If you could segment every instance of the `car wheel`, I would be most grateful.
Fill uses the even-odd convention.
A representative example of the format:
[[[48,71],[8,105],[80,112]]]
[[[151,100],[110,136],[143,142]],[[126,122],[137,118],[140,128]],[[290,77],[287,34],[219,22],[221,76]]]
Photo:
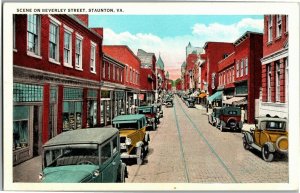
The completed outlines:
[[[157,127],[155,122],[152,122],[152,129],[155,130],[156,130]]]
[[[138,147],[137,150],[137,157],[138,155],[137,159],[137,163],[138,165],[142,165],[144,157],[144,149],[141,145],[141,147]]]
[[[243,146],[245,150],[249,150],[250,148],[250,147],[245,138],[245,136],[243,136],[242,140],[243,138]]]
[[[125,183],[126,174],[127,172],[126,165],[123,163],[121,163],[119,167],[120,167],[119,172],[117,178],[117,182],[120,183]]]
[[[268,146],[264,145],[266,146],[263,146],[262,151],[262,155],[263,159],[267,162],[269,162],[273,161],[274,157],[274,153],[270,152]]]

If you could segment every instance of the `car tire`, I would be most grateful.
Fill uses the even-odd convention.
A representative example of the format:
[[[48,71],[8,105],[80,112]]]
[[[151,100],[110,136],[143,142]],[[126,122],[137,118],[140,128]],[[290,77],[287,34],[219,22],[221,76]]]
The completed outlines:
[[[273,161],[274,157],[274,153],[269,151],[269,149],[267,145],[264,145],[261,151],[262,152],[262,156],[263,158],[266,162],[270,162]]]
[[[120,183],[125,183],[126,174],[127,172],[126,165],[123,163],[121,163],[119,167],[120,168],[119,171],[117,178],[117,182]]]
[[[243,146],[245,150],[249,150],[250,148],[250,146],[247,142],[245,136],[242,137],[243,142]]]
[[[142,165],[144,157],[144,150],[143,146],[141,146],[137,148],[136,152],[138,157],[136,158],[137,164],[138,165]]]
[[[156,123],[154,122],[152,122],[152,129],[155,131],[157,127]]]

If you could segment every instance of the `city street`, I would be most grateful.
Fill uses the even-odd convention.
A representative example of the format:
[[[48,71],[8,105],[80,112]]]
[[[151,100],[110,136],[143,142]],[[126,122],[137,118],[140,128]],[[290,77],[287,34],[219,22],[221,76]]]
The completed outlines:
[[[189,183],[187,182],[197,183],[288,183],[288,159],[278,159],[269,163],[262,160],[260,152],[244,150],[242,143],[242,133],[221,132],[216,128],[210,125],[207,120],[206,111],[193,108],[189,108],[183,103],[181,99],[175,96],[174,101],[174,107],[170,108],[164,108],[164,115],[158,127],[157,131],[150,131],[150,150],[142,165],[137,165],[133,162],[127,163],[129,175],[125,182],[130,183]],[[38,182],[38,175],[41,170],[41,157],[37,157],[14,167],[14,182]]]
[[[262,160],[260,152],[244,150],[242,143],[242,133],[221,132],[216,128],[210,125],[207,120],[206,111],[193,108],[188,108],[177,96],[173,99],[175,104],[173,108],[164,108],[164,117],[156,132],[151,130],[151,137],[150,150],[143,165],[128,165],[129,177],[126,182],[133,183],[141,183],[145,182],[160,183],[186,183],[188,182],[199,183],[288,183],[288,159],[275,160],[269,163]]]

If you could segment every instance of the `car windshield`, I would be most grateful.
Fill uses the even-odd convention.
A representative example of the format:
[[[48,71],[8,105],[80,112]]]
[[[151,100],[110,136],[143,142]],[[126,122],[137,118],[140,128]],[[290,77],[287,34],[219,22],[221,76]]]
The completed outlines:
[[[127,130],[138,129],[138,123],[136,122],[134,123],[123,123],[115,124],[115,127],[119,129],[120,130]]]
[[[285,131],[286,123],[281,121],[262,121],[261,124],[261,129],[272,130],[276,130]]]
[[[45,150],[44,157],[44,166],[47,167],[65,166],[68,165],[78,165],[83,164],[98,165],[99,163],[99,153],[98,148],[83,148],[77,147],[63,146],[53,149]]]

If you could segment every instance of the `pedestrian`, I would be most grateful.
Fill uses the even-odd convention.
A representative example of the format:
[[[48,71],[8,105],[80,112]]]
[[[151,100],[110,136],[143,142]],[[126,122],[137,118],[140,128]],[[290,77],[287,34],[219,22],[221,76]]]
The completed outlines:
[[[241,120],[243,124],[245,120],[245,111],[243,107],[241,107]]]

